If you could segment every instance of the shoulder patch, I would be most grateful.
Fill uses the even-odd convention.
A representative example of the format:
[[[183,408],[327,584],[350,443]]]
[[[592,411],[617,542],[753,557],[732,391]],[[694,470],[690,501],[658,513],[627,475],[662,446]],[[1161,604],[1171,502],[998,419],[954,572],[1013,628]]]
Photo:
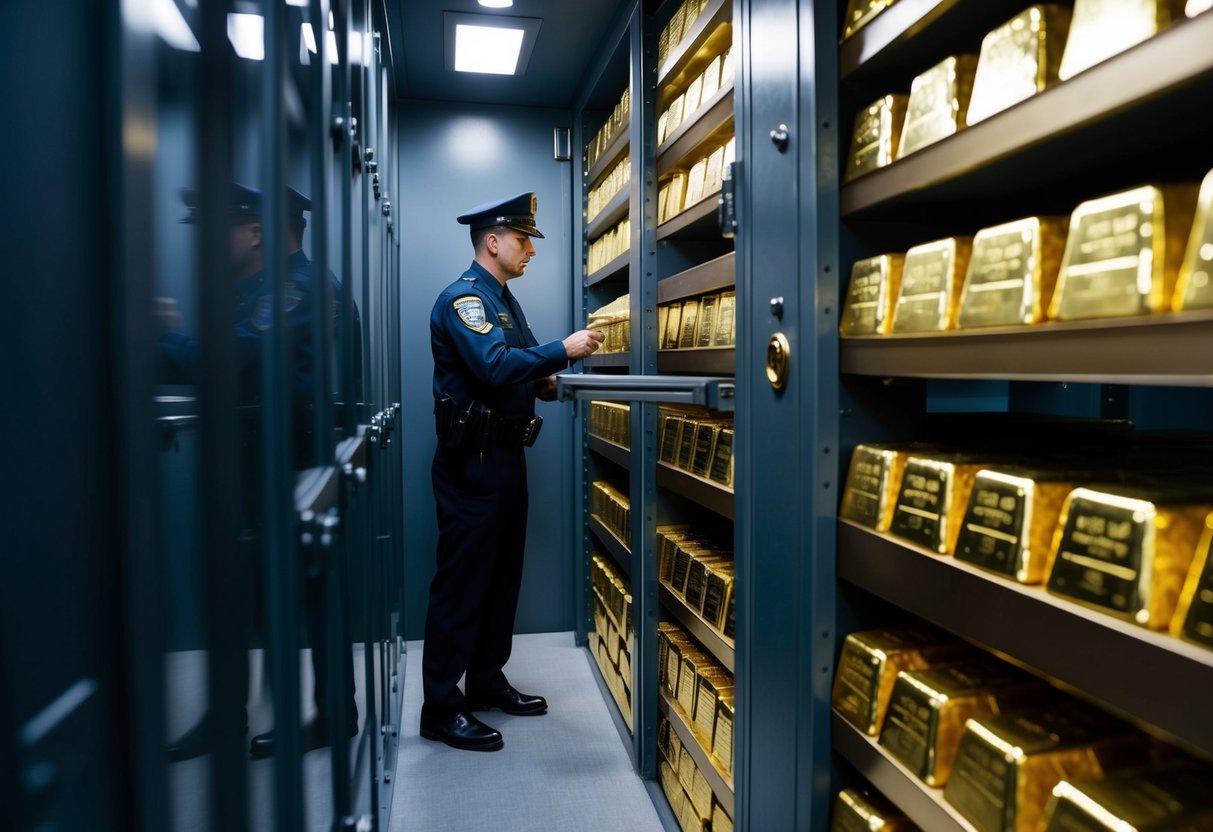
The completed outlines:
[[[269,330],[272,324],[273,311],[272,304],[272,298],[268,293],[259,297],[253,312],[251,323],[254,328],[259,331],[265,331]]]
[[[478,295],[462,295],[452,300],[452,305],[463,324],[473,331],[480,333],[487,333],[493,328],[493,324],[488,321],[483,301]]]

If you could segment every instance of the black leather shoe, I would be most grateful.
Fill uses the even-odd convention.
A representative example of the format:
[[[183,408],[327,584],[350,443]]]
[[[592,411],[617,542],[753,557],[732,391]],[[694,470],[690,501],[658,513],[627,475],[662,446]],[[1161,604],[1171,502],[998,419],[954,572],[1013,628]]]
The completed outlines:
[[[461,710],[446,718],[429,716],[423,713],[420,723],[420,736],[425,739],[443,742],[452,747],[465,750],[492,751],[501,749],[504,744],[502,736],[498,731],[487,725],[465,710]]]
[[[481,691],[469,692],[466,698],[469,710],[480,711],[496,708],[508,714],[524,716],[545,714],[547,707],[547,703],[544,697],[524,694],[510,686],[498,691]]]
[[[306,753],[315,749],[330,746],[330,740],[327,723],[319,719],[315,719],[302,727],[300,736],[301,752]],[[261,758],[270,756],[275,752],[276,742],[274,731],[270,731],[253,737],[250,743],[250,755],[255,758]],[[353,724],[347,728],[347,737],[354,737],[358,731],[357,725]]]

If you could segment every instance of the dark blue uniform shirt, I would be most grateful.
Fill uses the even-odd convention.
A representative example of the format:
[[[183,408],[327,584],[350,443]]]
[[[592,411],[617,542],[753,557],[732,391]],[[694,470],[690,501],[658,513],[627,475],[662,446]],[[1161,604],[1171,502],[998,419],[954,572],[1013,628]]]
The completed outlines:
[[[530,418],[534,416],[534,382],[568,367],[568,359],[562,340],[539,345],[512,294],[478,263],[473,262],[467,271],[439,295],[431,314],[431,341],[435,365],[432,391],[436,399],[452,398],[457,409],[464,410],[474,399],[492,409],[494,414],[510,418]]]

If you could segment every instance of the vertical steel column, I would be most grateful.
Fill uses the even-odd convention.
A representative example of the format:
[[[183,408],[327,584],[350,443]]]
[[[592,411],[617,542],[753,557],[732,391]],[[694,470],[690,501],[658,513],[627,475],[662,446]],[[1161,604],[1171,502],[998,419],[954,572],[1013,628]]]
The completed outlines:
[[[227,40],[227,1],[200,4],[197,34],[201,49],[198,74],[196,133],[199,225],[198,272],[200,349],[199,378],[199,509],[207,618],[209,706],[214,742],[210,773],[212,818],[235,829],[246,828],[248,816],[246,718],[248,645],[253,621],[253,587],[251,578],[261,554],[240,545],[240,500],[252,504],[243,490],[257,487],[252,482],[241,482],[239,456],[240,434],[237,360],[232,319],[233,305],[231,282],[229,201],[232,178],[233,92],[235,57]],[[233,574],[247,580],[231,581]]]
[[[317,53],[308,73],[308,91],[311,102],[308,145],[309,151],[312,207],[311,211],[312,229],[311,241],[314,290],[311,295],[312,341],[314,359],[311,397],[315,414],[313,445],[313,458],[318,466],[332,461],[334,445],[333,384],[332,360],[334,343],[330,311],[335,300],[329,278],[331,271],[328,232],[330,210],[329,187],[332,165],[330,112],[332,105],[331,74],[326,33],[330,5],[328,0],[309,0],[308,13],[316,38]]]
[[[286,79],[286,5],[280,0],[267,0],[263,3],[265,52],[261,90],[261,145],[264,273],[271,288],[272,326],[262,342],[262,449],[264,470],[269,642],[272,671],[275,732],[275,769],[276,823],[283,831],[303,828],[299,678],[300,573],[294,523],[292,447],[294,430],[289,382],[290,354],[283,293],[287,275],[285,227],[286,137],[283,90]]]
[[[633,219],[629,250],[631,345],[630,373],[650,376],[657,373],[657,323],[656,190],[656,147],[649,137],[655,135],[657,25],[654,16],[645,13],[644,3],[637,3],[630,22],[629,35],[631,113],[629,126],[633,185],[629,200],[629,214]],[[638,773],[647,780],[657,777],[656,747],[658,680],[656,631],[660,618],[656,548],[657,485],[656,402],[633,402],[631,408],[631,463],[629,481],[631,506],[643,509],[631,512],[632,587],[637,658],[633,660],[633,744]]]

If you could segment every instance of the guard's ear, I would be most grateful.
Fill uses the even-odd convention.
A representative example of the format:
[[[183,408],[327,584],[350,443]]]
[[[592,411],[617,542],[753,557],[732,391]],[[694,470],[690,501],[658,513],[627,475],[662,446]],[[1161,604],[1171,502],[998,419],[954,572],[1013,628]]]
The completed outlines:
[[[495,256],[498,252],[500,240],[495,232],[490,232],[485,238],[485,248],[490,254]]]
[[[250,224],[249,231],[253,247],[258,248],[262,245],[262,226],[260,222],[254,222]]]

